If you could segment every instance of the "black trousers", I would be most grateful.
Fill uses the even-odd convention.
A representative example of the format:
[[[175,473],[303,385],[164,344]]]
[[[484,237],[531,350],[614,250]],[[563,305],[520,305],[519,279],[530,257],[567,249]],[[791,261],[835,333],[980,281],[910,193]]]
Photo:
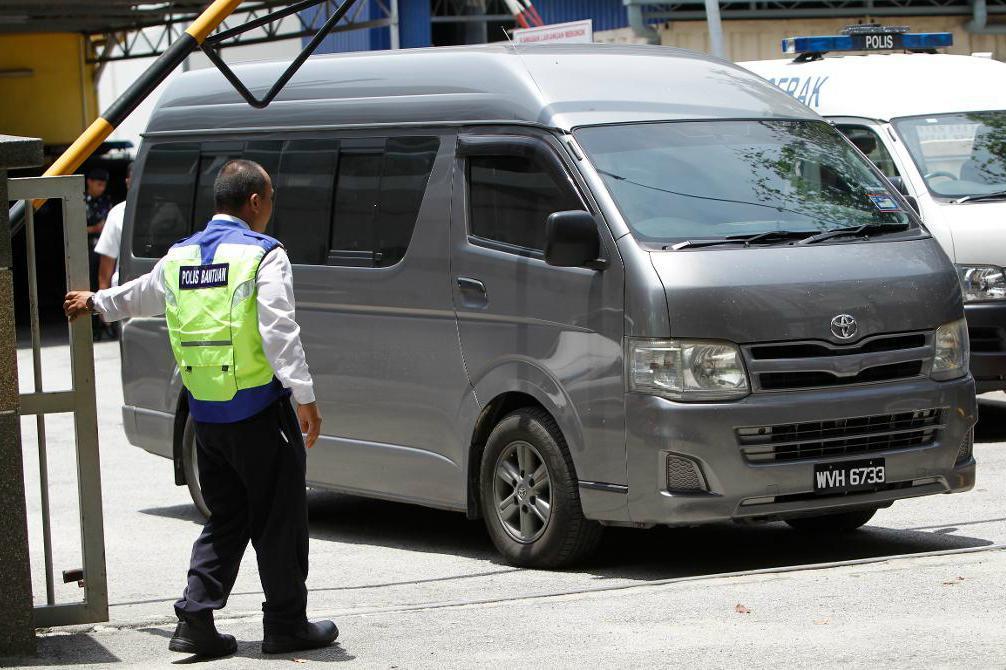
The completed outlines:
[[[193,546],[187,584],[182,597],[174,606],[179,617],[207,615],[225,606],[237,576],[240,563],[249,539],[255,550],[265,601],[263,605],[263,624],[268,632],[286,632],[306,622],[306,579],[308,572],[308,535],[305,478],[306,452],[296,417],[289,400],[282,398],[255,416],[236,423],[220,424],[195,422],[200,486],[211,516]]]

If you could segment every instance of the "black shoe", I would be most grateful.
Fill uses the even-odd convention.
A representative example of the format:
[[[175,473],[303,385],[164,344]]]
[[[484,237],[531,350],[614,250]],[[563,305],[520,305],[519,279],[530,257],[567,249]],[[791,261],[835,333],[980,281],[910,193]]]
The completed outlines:
[[[236,639],[231,635],[218,633],[211,619],[208,621],[180,620],[167,648],[171,651],[191,654],[209,658],[216,658],[233,654],[237,649]]]
[[[325,620],[317,622],[306,622],[303,627],[295,632],[281,633],[272,633],[266,632],[262,644],[262,652],[268,654],[274,654],[328,647],[338,638],[339,632],[337,626],[331,621]]]

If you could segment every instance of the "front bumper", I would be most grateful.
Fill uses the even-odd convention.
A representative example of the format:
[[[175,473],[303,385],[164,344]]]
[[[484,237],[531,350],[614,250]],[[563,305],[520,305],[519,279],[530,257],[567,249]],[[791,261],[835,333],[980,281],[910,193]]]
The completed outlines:
[[[775,519],[864,507],[883,507],[898,499],[930,494],[967,491],[974,486],[975,463],[972,457],[957,465],[958,449],[977,419],[974,381],[969,377],[944,383],[921,379],[848,389],[755,394],[737,402],[700,404],[680,403],[640,394],[626,394],[628,495],[630,521],[642,524],[692,525],[726,520]],[[931,444],[912,448],[824,458],[754,464],[745,459],[735,433],[737,427],[822,421],[915,411],[942,407],[944,427]],[[831,496],[815,496],[813,490],[814,464],[885,457],[888,483],[882,490]],[[665,480],[667,453],[685,456],[699,464],[709,492],[684,494],[667,491]]]
[[[1006,389],[1006,301],[998,302],[974,303],[964,305],[971,343],[970,366],[979,393]]]

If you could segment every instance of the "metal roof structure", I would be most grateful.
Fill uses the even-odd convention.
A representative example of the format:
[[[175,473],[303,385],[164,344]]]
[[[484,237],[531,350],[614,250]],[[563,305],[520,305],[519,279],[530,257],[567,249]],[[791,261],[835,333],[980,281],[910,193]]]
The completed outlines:
[[[90,36],[88,61],[94,63],[159,55],[179,37],[195,17],[209,4],[209,0],[1,0],[0,5],[0,33],[63,32],[81,33]],[[310,11],[298,12],[265,24],[254,32],[238,35],[219,47],[253,44],[314,35],[342,3],[338,0],[326,0]],[[379,10],[366,16],[361,15],[366,3],[358,3],[350,13],[335,26],[333,32],[388,26],[392,21],[391,0],[370,0]],[[218,29],[223,32],[243,23],[255,20],[292,4],[289,0],[246,0]]]

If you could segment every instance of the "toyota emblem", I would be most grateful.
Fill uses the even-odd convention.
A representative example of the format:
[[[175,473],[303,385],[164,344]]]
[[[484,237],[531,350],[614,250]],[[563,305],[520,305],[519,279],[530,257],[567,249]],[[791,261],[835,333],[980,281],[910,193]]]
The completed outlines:
[[[852,316],[848,314],[840,314],[831,319],[831,332],[837,339],[844,340],[849,340],[856,336],[858,329],[858,325],[856,319]]]

